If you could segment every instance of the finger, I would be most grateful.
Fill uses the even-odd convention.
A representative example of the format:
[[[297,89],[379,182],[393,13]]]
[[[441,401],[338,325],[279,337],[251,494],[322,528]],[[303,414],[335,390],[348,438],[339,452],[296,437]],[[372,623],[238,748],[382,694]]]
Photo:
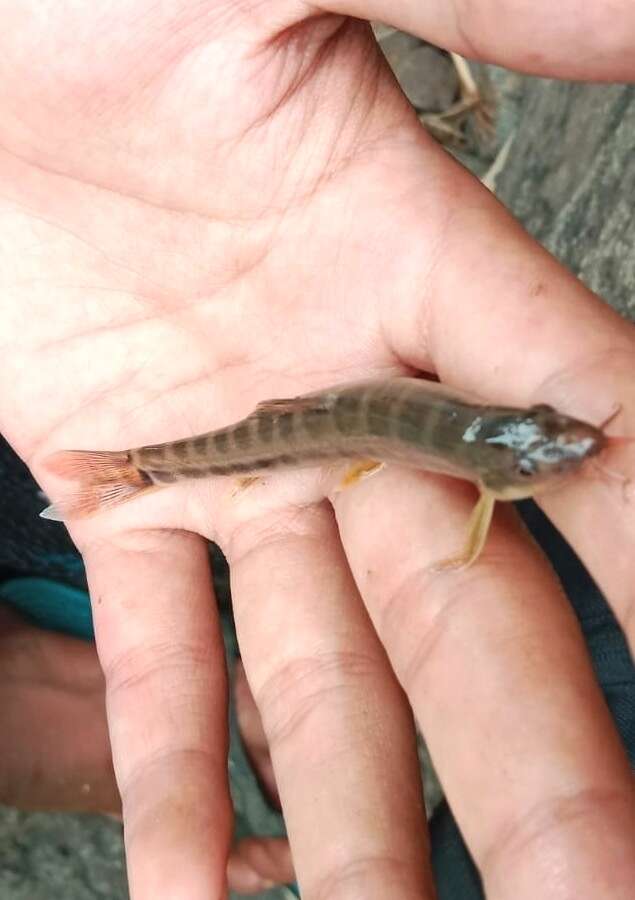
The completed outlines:
[[[391,468],[335,497],[338,523],[351,566],[376,628],[414,708],[458,822],[484,878],[488,900],[574,897],[585,900],[601,896],[627,900],[635,880],[633,785],[629,765],[594,678],[576,620],[544,559],[528,540],[509,506],[499,514],[481,560],[466,572],[434,574],[429,565],[460,547],[473,498],[471,488],[454,482]]]
[[[108,717],[115,769],[122,798],[129,882],[134,899],[185,896],[194,900],[224,895],[232,818],[227,781],[226,681],[223,644],[213,601],[206,546],[201,539],[175,532],[138,531],[81,546],[89,581],[98,649],[106,681]]]
[[[384,330],[397,353],[408,365],[437,372],[441,380],[476,393],[491,402],[527,405],[537,402],[550,403],[562,411],[594,423],[604,421],[619,403],[623,410],[611,429],[622,435],[635,436],[635,328],[579,282],[522,230],[498,203],[467,174],[431,148],[425,158],[429,177],[419,200],[419,224],[412,236],[421,258],[421,278],[397,306],[391,297],[384,310]],[[635,637],[632,546],[635,540],[635,503],[625,503],[623,485],[616,479],[577,477],[556,493],[537,497],[582,558],[630,634],[631,645]],[[635,446],[606,454],[606,463],[629,479],[635,479]],[[425,209],[439,209],[443,203],[452,214],[429,217]]]
[[[629,80],[635,73],[635,11],[629,0],[622,0],[609,4],[595,0],[581,4],[575,0],[563,0],[555,7],[544,0],[528,4],[519,0],[478,0],[468,3],[457,0],[422,3],[418,0],[327,0],[314,5],[322,9],[386,23],[468,56],[532,73],[574,79]]]
[[[266,890],[272,886],[292,882],[295,877],[288,840],[284,838],[250,838],[240,841],[232,851],[228,867],[229,888],[244,893],[254,893]],[[280,802],[268,744],[259,711],[249,687],[242,662],[236,660],[233,681],[233,698],[240,735],[247,757],[270,804],[280,810]]]
[[[248,758],[265,793],[270,804],[280,810],[280,802],[268,744],[259,711],[249,687],[241,660],[236,663],[234,677],[233,694],[239,731]]]
[[[331,512],[322,506],[264,515],[228,535],[226,548],[231,568],[235,617],[244,665],[267,734],[302,896],[308,898],[350,896],[406,898],[431,898],[430,876],[424,863],[428,855],[420,778],[411,714],[358,597],[339,544]]]
[[[228,866],[228,882],[231,890],[246,894],[253,894],[267,890],[275,886],[292,882],[295,877],[289,844],[286,838],[248,838],[240,841],[232,851]]]

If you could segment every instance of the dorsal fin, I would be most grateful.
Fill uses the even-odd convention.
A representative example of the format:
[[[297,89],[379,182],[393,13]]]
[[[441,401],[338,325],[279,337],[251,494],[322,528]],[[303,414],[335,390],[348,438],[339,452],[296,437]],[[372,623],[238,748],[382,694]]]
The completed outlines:
[[[321,398],[318,394],[313,395],[305,395],[292,398],[286,398],[267,400],[258,403],[254,411],[253,415],[272,414],[280,415],[283,414],[293,413],[310,409],[317,411],[322,410],[326,411],[330,408],[326,397]]]

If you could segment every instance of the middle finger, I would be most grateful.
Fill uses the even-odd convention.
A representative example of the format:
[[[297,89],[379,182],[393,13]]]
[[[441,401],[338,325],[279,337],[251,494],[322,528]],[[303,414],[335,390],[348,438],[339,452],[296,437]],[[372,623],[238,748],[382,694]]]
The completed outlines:
[[[360,601],[341,549],[331,509],[322,505],[275,517],[269,515],[238,528],[226,548],[231,570],[236,623],[246,674],[263,718],[303,898],[390,897],[396,900],[427,900],[432,897],[421,786],[411,712]]]

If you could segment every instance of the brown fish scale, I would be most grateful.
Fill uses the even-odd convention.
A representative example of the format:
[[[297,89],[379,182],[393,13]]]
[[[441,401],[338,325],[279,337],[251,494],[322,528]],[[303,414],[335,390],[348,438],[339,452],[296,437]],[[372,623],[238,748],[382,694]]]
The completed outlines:
[[[232,430],[231,434],[235,448],[240,451],[249,450],[252,445],[252,439],[250,431],[250,420],[248,419],[237,426]]]
[[[210,445],[210,434],[205,434],[200,436],[196,437],[191,440],[191,444],[194,456],[204,457],[209,453]]]

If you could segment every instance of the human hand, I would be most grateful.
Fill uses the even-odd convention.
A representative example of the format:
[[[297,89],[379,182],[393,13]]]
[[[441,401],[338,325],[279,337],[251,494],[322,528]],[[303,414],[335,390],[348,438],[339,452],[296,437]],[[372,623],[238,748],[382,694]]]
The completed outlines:
[[[3,212],[0,398],[1,428],[52,494],[41,462],[50,451],[67,447],[120,448],[206,431],[249,412],[255,402],[357,377],[425,369],[493,400],[526,404],[538,399],[598,422],[622,401],[621,432],[635,431],[633,331],[531,241],[490,196],[426,137],[390,77],[364,25],[326,14],[295,0],[154,4],[125,0],[97,12],[64,3],[37,17],[35,4],[5,5],[0,172]],[[222,896],[232,821],[226,778],[225,678],[203,538],[217,540],[230,559],[236,621],[247,675],[263,717],[303,896],[432,896],[409,701],[422,726],[451,803],[492,898],[626,896],[633,881],[633,795],[628,764],[595,682],[578,628],[546,564],[506,509],[498,516],[485,556],[472,571],[431,579],[427,565],[457,545],[472,498],[466,486],[390,468],[340,495],[326,473],[280,474],[240,494],[222,480],[179,485],[71,528],[88,568],[99,656],[105,673],[110,737],[123,807],[133,897]],[[466,38],[440,6],[351,2],[341,10],[393,21],[465,53],[478,44],[493,59],[497,33],[505,37],[502,61],[573,76],[624,77],[633,58],[622,16],[619,29],[569,27],[565,16],[542,34],[541,59],[521,55],[529,21],[473,12]],[[581,554],[627,627],[632,602],[634,516],[617,484],[579,480],[543,501],[548,512]],[[584,53],[587,32],[608,44]],[[587,60],[587,69],[565,69],[564,58]],[[532,355],[525,350],[528,328],[537,340]]]

